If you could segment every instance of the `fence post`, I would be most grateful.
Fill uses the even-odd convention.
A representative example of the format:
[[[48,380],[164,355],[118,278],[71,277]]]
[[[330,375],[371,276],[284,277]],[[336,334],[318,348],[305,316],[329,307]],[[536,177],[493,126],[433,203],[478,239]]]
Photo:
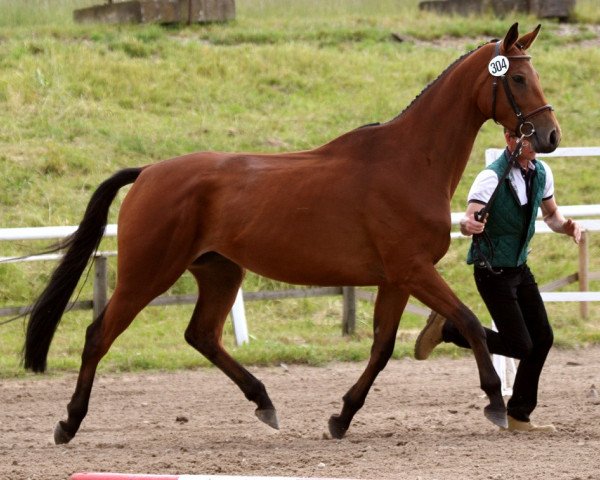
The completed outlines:
[[[343,301],[343,314],[342,331],[343,335],[353,334],[355,332],[356,322],[356,296],[355,287],[342,287]]]
[[[240,346],[249,342],[249,337],[245,312],[242,288],[239,288],[237,293],[236,298],[231,310],[230,315],[232,319],[234,333],[236,346]]]
[[[95,320],[101,314],[107,303],[108,276],[107,273],[107,256],[99,255],[94,258],[94,272],[93,295],[93,319]]]
[[[584,229],[581,233],[579,245],[579,269],[578,273],[579,287],[579,291],[586,292],[589,290],[589,254],[587,233]],[[588,317],[588,302],[580,302],[580,316],[585,319]]]

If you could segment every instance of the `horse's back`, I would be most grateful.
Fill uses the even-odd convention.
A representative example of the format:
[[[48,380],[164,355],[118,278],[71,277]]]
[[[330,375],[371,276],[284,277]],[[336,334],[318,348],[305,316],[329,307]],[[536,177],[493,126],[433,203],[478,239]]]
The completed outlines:
[[[379,280],[381,272],[377,270],[378,261],[368,232],[365,205],[364,175],[356,171],[349,171],[348,160],[343,158],[322,157],[313,151],[278,155],[237,154],[206,152],[177,157],[146,167],[130,191],[122,205],[119,222],[119,249],[127,249],[131,256],[141,262],[145,251],[159,245],[165,258],[179,256],[190,262],[207,252],[217,252],[247,268],[263,275],[294,283],[332,284],[359,283],[373,284]],[[132,245],[136,245],[138,252],[133,252]]]

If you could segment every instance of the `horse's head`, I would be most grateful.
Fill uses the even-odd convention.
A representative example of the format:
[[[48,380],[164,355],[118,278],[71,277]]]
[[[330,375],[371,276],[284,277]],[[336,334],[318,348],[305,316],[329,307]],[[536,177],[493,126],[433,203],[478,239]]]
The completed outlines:
[[[519,38],[517,22],[509,30],[504,38],[486,50],[491,52],[485,85],[479,93],[479,101],[483,111],[489,111],[489,117],[519,135],[531,136],[532,145],[537,152],[546,153],[554,151],[560,143],[561,130],[552,108],[547,102],[542,90],[539,77],[530,60],[530,56],[525,53],[535,40],[541,28],[541,24],[531,32]]]

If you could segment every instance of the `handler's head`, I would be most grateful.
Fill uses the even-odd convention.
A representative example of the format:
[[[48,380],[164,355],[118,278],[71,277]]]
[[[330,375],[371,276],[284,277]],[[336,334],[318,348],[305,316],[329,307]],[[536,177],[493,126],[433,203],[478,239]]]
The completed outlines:
[[[529,161],[535,159],[536,153],[531,143],[528,139],[524,139],[522,145],[521,154],[518,158]],[[511,153],[515,150],[519,137],[512,131],[505,127],[504,128],[504,135],[506,143],[508,149]]]

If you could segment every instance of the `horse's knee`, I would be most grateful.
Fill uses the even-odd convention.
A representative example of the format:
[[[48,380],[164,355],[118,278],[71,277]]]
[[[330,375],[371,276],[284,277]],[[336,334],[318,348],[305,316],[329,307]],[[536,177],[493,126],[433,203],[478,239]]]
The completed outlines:
[[[185,332],[184,337],[187,343],[197,350],[209,360],[212,361],[222,349],[222,348],[218,339],[214,338],[214,335],[206,332],[200,333],[196,330],[188,327]]]
[[[475,315],[470,312],[465,317],[465,328],[477,335],[481,337],[485,337],[485,332],[480,322]]]
[[[198,330],[188,327],[184,333],[184,337],[187,343],[191,346],[199,351],[204,354],[204,352],[210,350],[207,346],[206,337],[201,334],[196,331]]]
[[[387,364],[393,353],[394,347],[394,342],[391,342],[378,348],[376,348],[374,344],[371,350],[371,357],[373,364],[374,368],[378,371],[383,370]]]
[[[481,323],[472,311],[471,312],[465,305],[459,311],[457,315],[449,318],[449,319],[464,337],[469,341],[473,340],[485,343],[486,339],[486,333]]]

